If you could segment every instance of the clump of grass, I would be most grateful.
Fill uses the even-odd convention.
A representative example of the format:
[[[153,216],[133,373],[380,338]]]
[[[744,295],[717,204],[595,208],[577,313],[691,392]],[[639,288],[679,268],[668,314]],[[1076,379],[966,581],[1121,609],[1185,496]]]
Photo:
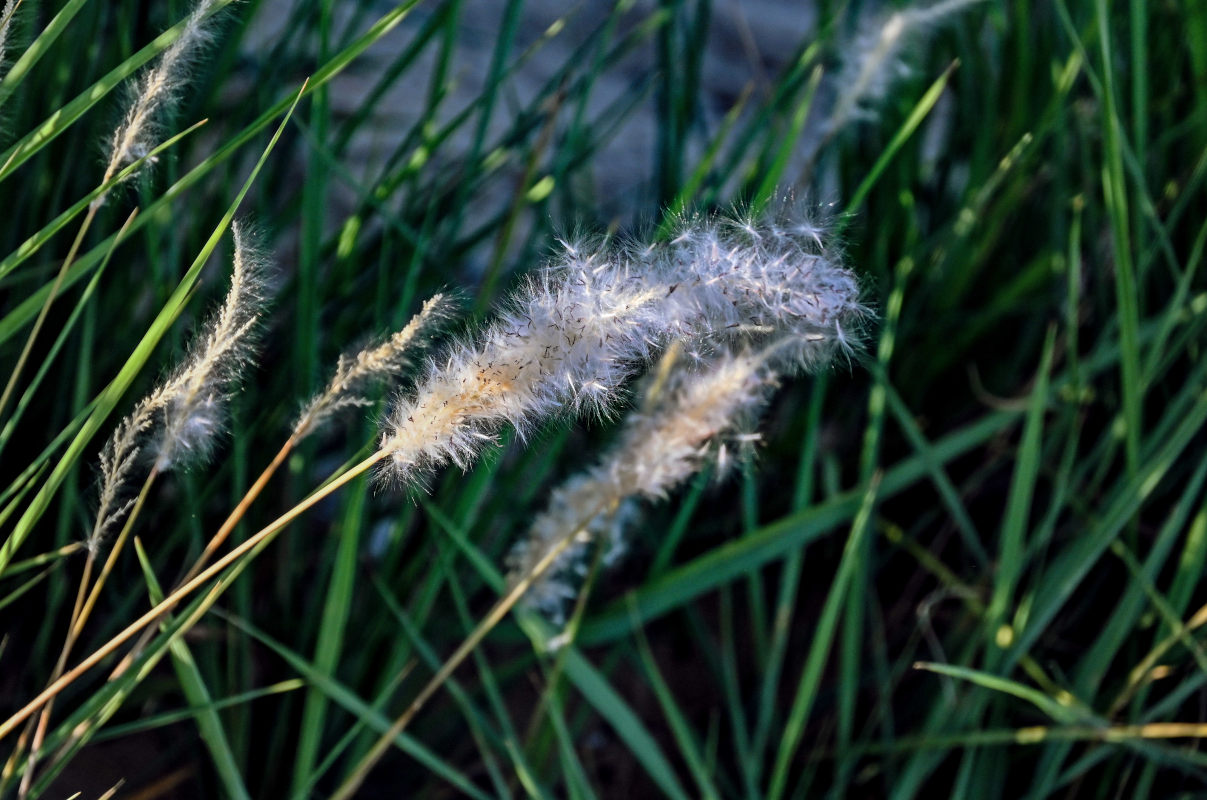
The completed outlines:
[[[0,667],[11,717],[0,722],[0,743],[22,739],[0,775],[0,795],[70,796],[101,739],[123,737],[150,773],[127,775],[132,793],[187,775],[192,794],[243,797],[351,796],[362,780],[367,791],[403,796],[668,797],[935,796],[1169,795],[1201,788],[1205,658],[1195,639],[1207,612],[1195,606],[1207,557],[1204,368],[1204,102],[1207,18],[1190,4],[818,3],[815,34],[764,49],[765,19],[730,26],[719,3],[593,5],[533,24],[530,4],[508,3],[495,33],[474,4],[441,0],[384,7],[300,3],[268,37],[234,23],[187,72],[206,136],[167,139],[176,91],[120,166],[144,178],[97,201],[94,225],[70,240],[115,146],[113,95],[130,79],[132,102],[171,42],[143,43],[133,4],[0,2],[31,47],[4,80],[4,253],[0,255],[0,357],[10,369],[48,296],[56,305],[29,356],[19,411],[4,419],[0,485]],[[166,405],[139,431],[92,574],[76,589],[92,519],[86,461],[168,341],[213,245],[217,216],[245,187],[247,148],[301,94],[306,113],[293,117],[245,200],[292,253],[276,314],[295,335],[270,338],[255,378],[236,393],[228,454],[175,479],[171,502],[136,504],[158,459]],[[750,255],[839,264],[828,225],[666,219],[662,210],[760,207],[783,190],[836,205],[861,296],[883,310],[861,368],[842,378],[822,369],[860,339],[842,301],[824,323],[784,312],[783,272],[727,269]],[[424,363],[416,354],[435,329],[406,315],[488,249],[488,267],[472,308],[490,309],[509,268],[528,271],[554,230],[573,220],[606,229],[598,176],[625,168],[625,214],[659,226],[658,246],[581,240],[522,285],[515,303]],[[566,322],[525,344],[515,336],[549,295],[613,314],[649,336],[611,352]],[[381,449],[427,398],[448,400],[455,448],[415,441],[396,470]],[[626,539],[634,569],[597,590],[558,549]],[[564,632],[512,606],[558,582],[578,599]],[[377,384],[402,384],[384,428],[364,418],[344,436],[313,436],[341,410],[369,418]],[[815,375],[797,382],[798,362],[745,365],[746,383],[713,372],[766,352],[780,337],[795,342]],[[760,459],[722,485],[680,477],[744,448],[758,430]],[[52,685],[63,626],[96,598],[78,645],[98,646]],[[668,348],[680,351],[627,419],[619,419],[634,381]],[[551,343],[582,360],[533,362],[555,377],[526,386],[516,366]],[[426,488],[406,503],[360,479],[372,466]],[[560,520],[504,575],[509,545],[533,532],[535,507]],[[614,159],[616,131],[658,142],[654,159]],[[369,331],[400,330],[322,373],[318,365]],[[752,85],[738,95],[709,88],[718,62]],[[482,76],[466,81],[464,51],[487,42]],[[715,60],[709,48],[735,30],[744,56]],[[380,168],[361,169],[356,141],[381,145]],[[311,507],[306,534],[264,549]],[[191,407],[201,436],[216,410],[199,394]],[[480,360],[484,378],[444,370],[460,357]],[[575,57],[527,72],[563,42]],[[702,286],[683,278],[690,262],[714,269]],[[565,424],[579,413],[598,417],[587,435]],[[141,206],[124,232],[110,236],[126,205]],[[100,144],[108,149],[95,171],[77,166]],[[825,179],[794,167],[817,154]],[[93,577],[118,550],[103,593]],[[174,469],[196,457],[192,446],[166,459]],[[179,284],[176,267],[206,243]]]
[[[189,357],[178,366],[169,378],[140,401],[109,438],[99,455],[101,486],[95,520],[86,542],[87,556],[64,643],[48,684],[59,679],[129,536],[136,517],[159,473],[189,468],[203,461],[212,451],[224,426],[228,400],[253,357],[268,290],[267,259],[251,242],[240,224],[231,225],[234,244],[233,267],[229,290],[219,310],[209,320],[192,345]],[[29,747],[29,755],[19,792],[24,799],[30,789],[53,705],[49,702],[39,715]],[[94,583],[90,578],[107,534],[125,518],[125,523]],[[148,471],[134,498],[133,477],[141,466]]]

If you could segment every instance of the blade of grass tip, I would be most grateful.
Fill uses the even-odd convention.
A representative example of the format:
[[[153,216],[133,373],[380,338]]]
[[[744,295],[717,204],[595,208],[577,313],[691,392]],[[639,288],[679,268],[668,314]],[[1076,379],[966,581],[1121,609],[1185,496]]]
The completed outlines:
[[[390,720],[363,700],[354,692],[327,674],[316,669],[306,659],[245,620],[225,615],[230,623],[258,641],[279,656],[311,685],[316,686],[326,693],[331,700],[373,730],[380,733],[389,730]],[[431,771],[439,775],[468,796],[481,800],[490,800],[488,796],[478,789],[469,778],[420,742],[404,733],[394,738],[396,746]]]
[[[1162,359],[1171,356],[1167,343],[1175,328],[1180,324],[1185,324],[1188,307],[1193,312],[1195,308],[1195,302],[1187,302],[1207,244],[1207,221],[1199,229],[1185,263],[1185,267],[1173,295],[1166,307],[1158,334],[1148,349],[1148,357],[1144,365],[1145,385],[1150,387],[1154,382]]]
[[[121,241],[139,210],[134,209],[113,239],[102,261],[77,302],[68,319],[62,326],[54,343],[46,355],[41,357],[38,370],[17,403],[12,414],[5,423],[0,433],[0,455],[24,413],[33,399],[46,374],[80,318],[82,312],[94,293],[99,282],[106,269],[117,246]],[[0,403],[0,411],[4,405]]]
[[[327,585],[313,662],[314,668],[333,675],[339,664],[344,642],[344,634],[349,616],[356,583],[359,553],[360,533],[363,527],[368,481],[358,480],[350,491],[344,495],[344,509],[338,529],[340,533],[331,576]],[[327,709],[327,696],[315,687],[307,691],[298,737],[291,792],[297,796],[309,780],[322,739]]]
[[[1185,613],[1203,570],[1204,564],[1207,560],[1207,507],[1197,513],[1190,525],[1181,557],[1177,566],[1177,571],[1168,594],[1171,606],[1175,609],[1179,617]]]
[[[189,721],[195,718],[199,713],[212,711],[216,712],[241,707],[260,699],[297,691],[306,688],[306,682],[301,678],[283,680],[261,688],[251,690],[214,701],[203,707],[187,707],[180,710],[164,712],[147,716],[133,722],[111,726],[93,737],[94,744],[126,737]]]
[[[4,578],[8,578],[39,567],[57,562],[64,558],[75,554],[84,549],[85,545],[81,542],[73,542],[46,553],[18,562],[13,563]]]
[[[639,623],[634,623],[634,629],[638,653],[649,683],[670,726],[675,740],[702,797],[719,799],[721,796],[713,782],[703,758],[693,730],[683,713],[655,660],[644,632]]]
[[[1106,131],[1105,162],[1102,173],[1103,197],[1110,221],[1115,264],[1116,310],[1120,336],[1120,374],[1125,432],[1125,449],[1128,474],[1135,477],[1139,466],[1139,453],[1142,434],[1143,386],[1139,363],[1141,353],[1137,336],[1140,313],[1137,284],[1133,267],[1127,187],[1124,175],[1120,125],[1116,111],[1116,99],[1109,13],[1105,0],[1095,0],[1095,9],[1103,67],[1103,120]]]
[[[198,255],[119,373],[102,392],[95,407],[13,530],[0,547],[0,575],[47,508],[65,477],[143,367],[158,343],[182,311],[200,275],[201,270],[233,219],[235,213],[266,162],[305,90],[305,83],[246,180]]]
[[[922,96],[905,121],[892,138],[852,195],[842,215],[838,217],[840,227],[859,209],[872,189],[897,153],[920,125],[939,100],[952,74],[959,64],[958,60],[952,63]]]
[[[955,665],[926,662],[916,662],[914,668],[966,681],[998,693],[1003,693],[1028,702],[1055,721],[1062,724],[1075,724],[1090,721],[1069,704],[1068,698],[1050,697],[1035,689],[1015,681],[982,671]]]
[[[989,558],[977,529],[962,501],[959,492],[934,454],[932,445],[925,437],[904,401],[887,378],[884,384],[888,407],[912,448],[925,462],[931,480],[944,503],[965,545],[982,568],[988,568]]]
[[[994,665],[1013,639],[1013,632],[1004,621],[1018,582],[1023,574],[1026,549],[1025,539],[1030,519],[1032,501],[1038,480],[1043,451],[1044,415],[1049,397],[1049,375],[1055,347],[1056,328],[1049,326],[1042,351],[1041,362],[1028,406],[1028,410],[1001,529],[996,578],[986,616],[986,636],[998,646],[986,660],[989,665]]]
[[[1112,543],[1110,550],[1124,563],[1132,577],[1140,586],[1151,604],[1174,634],[1190,653],[1201,671],[1207,674],[1207,651],[1190,634],[1188,629],[1166,599],[1157,589],[1151,580],[1144,574],[1144,570],[1130,550],[1123,542],[1117,540]]]
[[[144,65],[172,45],[189,24],[190,20],[184,19],[158,36],[150,43],[132,55],[69,102],[51,114],[46,120],[0,155],[0,181],[4,180],[48,143],[68,128],[90,109]],[[216,13],[236,0],[214,0],[212,13]]]
[[[1072,685],[1074,692],[1083,697],[1095,698],[1109,671],[1108,666],[1115,662],[1120,648],[1133,639],[1146,605],[1144,592],[1139,583],[1134,580],[1121,595],[1111,611],[1109,619],[1085,653],[1081,663],[1073,673]],[[1147,581],[1155,580],[1165,569],[1170,552],[1180,536],[1192,512],[1200,507],[1199,495],[1207,476],[1207,459],[1196,468],[1181,491],[1181,495],[1149,547],[1144,572]],[[1193,550],[1194,537],[1193,523],[1187,538],[1186,548]],[[1181,616],[1186,606],[1172,601],[1176,616]],[[1200,573],[1196,571],[1194,580],[1197,584]],[[1170,598],[1177,597],[1171,589]],[[1173,583],[1177,589],[1177,578]]]
[[[212,696],[184,638],[176,638],[169,647],[181,690],[187,702],[197,710],[194,718],[202,740],[205,745],[223,787],[225,796],[233,798],[251,798],[244,782],[218,712],[214,709]],[[140,539],[135,537],[134,546],[152,604],[162,601],[163,593]]]
[[[25,50],[21,57],[9,68],[0,84],[0,107],[4,104],[27,74],[46,53],[52,45],[67,28],[74,17],[88,0],[69,0],[50,21],[37,37]],[[3,21],[6,26],[11,20],[7,19]]]
[[[779,800],[787,787],[788,774],[819,688],[823,670],[834,638],[839,617],[848,599],[848,588],[855,570],[862,541],[870,527],[883,475],[878,472],[871,477],[852,525],[844,550],[810,645],[797,690],[784,729],[766,797],[770,800]]]

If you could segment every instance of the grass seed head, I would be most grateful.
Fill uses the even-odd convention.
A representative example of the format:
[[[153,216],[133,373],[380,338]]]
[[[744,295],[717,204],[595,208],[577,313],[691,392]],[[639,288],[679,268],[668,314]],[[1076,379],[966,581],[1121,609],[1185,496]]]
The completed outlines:
[[[149,460],[157,471],[188,467],[207,458],[225,424],[227,401],[255,352],[257,330],[268,293],[266,259],[251,243],[241,224],[233,223],[234,257],[231,284],[223,304],[204,327],[186,359],[167,380],[140,401],[130,415],[121,421],[102,449],[99,459],[101,487],[96,518],[87,544],[94,551],[129,508],[128,494],[135,469]]]
[[[306,405],[295,423],[294,436],[298,439],[304,438],[339,410],[350,407],[364,407],[372,402],[362,394],[370,386],[395,376],[412,364],[412,353],[423,345],[425,340],[441,322],[450,316],[453,305],[451,298],[438,293],[425,302],[420,311],[403,328],[384,340],[365,347],[353,354],[340,356],[335,373],[324,390]]]
[[[606,247],[583,243],[565,244],[557,262],[529,279],[476,341],[454,343],[441,359],[431,364],[414,392],[398,399],[383,434],[381,448],[390,454],[390,473],[405,484],[430,469],[451,462],[465,468],[504,425],[513,425],[522,435],[535,420],[559,414],[609,416],[629,379],[673,340],[683,339],[705,351],[741,340],[756,342],[789,335],[802,342],[795,354],[803,367],[819,366],[839,349],[852,347],[866,310],[859,302],[857,281],[827,246],[821,230],[809,225],[774,225],[691,219],[672,242],[649,247]]]
[[[123,168],[146,156],[154,149],[162,135],[162,119],[179,100],[181,91],[187,82],[189,69],[193,61],[212,37],[212,19],[219,0],[199,0],[186,20],[180,33],[170,46],[163,51],[154,65],[143,72],[130,90],[130,98],[122,120],[111,136],[106,146],[106,166],[103,181],[108,182]],[[94,202],[94,206],[102,205],[106,197],[103,193]]]

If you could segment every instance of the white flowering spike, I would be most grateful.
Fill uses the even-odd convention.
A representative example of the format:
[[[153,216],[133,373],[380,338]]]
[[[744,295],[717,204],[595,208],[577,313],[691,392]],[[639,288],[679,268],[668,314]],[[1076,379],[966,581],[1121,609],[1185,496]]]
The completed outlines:
[[[757,226],[692,220],[672,242],[646,248],[613,249],[567,244],[560,262],[531,278],[475,342],[450,347],[443,360],[431,364],[414,392],[399,399],[386,425],[380,448],[389,454],[395,476],[405,483],[424,470],[452,462],[465,468],[505,423],[522,432],[532,420],[557,414],[609,414],[624,384],[671,340],[682,339],[707,349],[739,337],[767,338],[791,335],[802,343],[796,351],[803,367],[827,362],[837,348],[848,346],[866,312],[859,303],[857,281],[826,248],[819,246],[813,231],[803,237],[790,226]]]
[[[883,99],[899,76],[908,72],[903,54],[915,50],[919,40],[943,22],[982,0],[940,0],[929,5],[907,6],[888,15],[864,18],[851,45],[846,47],[843,66],[836,82],[841,96],[822,133],[823,137],[832,136],[863,108],[871,107]]]
[[[202,461],[207,457],[225,423],[227,400],[255,353],[258,329],[267,294],[266,267],[264,255],[248,242],[247,236],[238,223],[233,223],[234,257],[231,284],[222,306],[207,324],[199,341],[194,343],[190,357],[177,370],[160,391],[163,396],[163,420],[153,443],[156,467],[161,471]]]
[[[587,553],[595,543],[604,548],[603,566],[617,559],[624,551],[624,530],[636,515],[635,498],[661,499],[709,463],[719,462],[729,445],[746,445],[756,437],[741,431],[756,420],[777,380],[773,365],[776,346],[759,353],[722,354],[698,368],[676,367],[654,401],[647,396],[645,407],[629,415],[616,444],[600,462],[553,491],[548,508],[536,518],[526,537],[514,547],[507,560],[509,581],[515,585],[569,536],[573,541],[555,559],[548,571],[529,588],[524,601],[561,625],[565,606],[575,595]]]
[[[191,62],[198,52],[211,38],[210,21],[219,0],[199,0],[187,19],[181,32],[172,44],[161,53],[155,65],[143,73],[132,90],[129,104],[121,122],[110,138],[104,181],[109,181],[118,171],[145,156],[155,148],[161,135],[158,121],[170,107],[177,103]],[[103,204],[106,195],[101,195],[94,202],[94,207]]]
[[[310,434],[324,421],[343,408],[367,406],[371,402],[362,394],[368,386],[394,376],[411,363],[410,352],[420,345],[429,331],[449,314],[452,302],[442,294],[437,294],[425,302],[420,312],[411,319],[405,327],[382,342],[375,343],[349,356],[341,356],[334,375],[324,390],[306,405],[295,424],[294,437],[300,439]]]
[[[101,487],[97,517],[87,543],[94,549],[130,506],[125,496],[134,467],[147,458],[159,472],[188,466],[208,457],[225,422],[227,401],[255,352],[256,335],[266,296],[265,259],[249,242],[240,225],[233,223],[234,257],[231,285],[221,308],[214,314],[191,349],[190,356],[171,375],[168,380],[145,397],[119,425],[100,453]]]

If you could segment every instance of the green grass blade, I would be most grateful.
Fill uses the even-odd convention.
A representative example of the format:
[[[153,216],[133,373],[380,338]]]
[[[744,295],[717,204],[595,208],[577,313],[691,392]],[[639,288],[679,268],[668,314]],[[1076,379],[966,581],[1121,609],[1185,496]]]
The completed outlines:
[[[250,799],[251,795],[245,785],[221,719],[213,706],[212,696],[188,646],[182,638],[176,638],[169,647],[181,690],[190,706],[199,710],[194,718],[227,797]],[[152,566],[139,538],[135,537],[134,545],[152,605],[163,600],[163,593]]]
[[[776,755],[767,793],[769,800],[778,800],[786,790],[789,770],[804,733],[804,727],[815,701],[823,670],[835,636],[838,621],[844,606],[850,600],[848,589],[855,572],[860,566],[857,562],[862,551],[862,543],[871,525],[872,514],[878,498],[882,476],[878,474],[873,476],[863,496],[832,584],[816,628]]]

